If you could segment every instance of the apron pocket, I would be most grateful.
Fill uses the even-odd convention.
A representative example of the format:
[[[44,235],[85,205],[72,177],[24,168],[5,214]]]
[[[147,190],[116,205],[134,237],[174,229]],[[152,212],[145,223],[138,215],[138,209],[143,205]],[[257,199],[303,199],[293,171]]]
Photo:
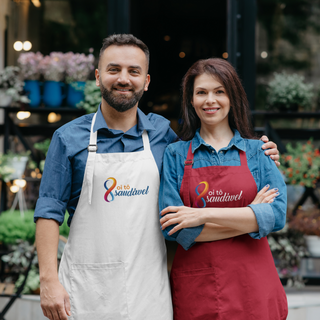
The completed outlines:
[[[128,311],[126,293],[125,271],[123,262],[116,262],[114,263],[102,263],[80,264],[72,264],[71,281],[71,311],[72,315],[71,319],[80,320],[86,320],[90,319],[101,320],[128,320]]]
[[[214,270],[211,266],[210,268],[206,268],[187,271],[178,271],[174,270],[171,274],[171,279],[172,295],[174,311],[174,319],[176,320],[215,319],[214,316],[218,315],[218,301],[215,274]]]

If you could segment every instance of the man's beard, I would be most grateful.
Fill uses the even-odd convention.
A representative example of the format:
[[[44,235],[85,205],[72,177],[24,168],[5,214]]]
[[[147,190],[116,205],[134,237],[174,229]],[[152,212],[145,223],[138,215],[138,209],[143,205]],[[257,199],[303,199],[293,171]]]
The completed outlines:
[[[114,93],[114,84],[111,88],[111,90],[109,90],[100,83],[100,88],[101,94],[103,98],[108,104],[109,105],[117,111],[120,112],[124,112],[132,108],[138,103],[142,96],[144,92],[144,89],[141,90],[136,92],[137,91],[132,91],[132,96],[129,98],[124,95],[119,94],[121,95],[116,96]],[[117,83],[117,87],[128,88],[128,86],[124,86]],[[130,89],[132,89],[131,86]]]

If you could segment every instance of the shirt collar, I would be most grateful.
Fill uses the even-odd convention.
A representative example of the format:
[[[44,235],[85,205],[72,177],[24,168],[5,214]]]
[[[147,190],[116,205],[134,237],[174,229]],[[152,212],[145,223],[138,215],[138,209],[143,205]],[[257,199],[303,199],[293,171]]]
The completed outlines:
[[[240,150],[244,151],[245,153],[246,149],[245,142],[243,138],[241,137],[239,132],[235,129],[232,129],[234,133],[234,135],[233,137],[226,148],[222,148],[225,150],[228,150],[232,148],[233,146]],[[200,129],[201,128],[197,129],[196,133],[192,141],[192,153],[193,153],[202,145],[209,147],[211,146],[205,142],[200,135]]]
[[[127,135],[136,136],[136,137],[141,136],[144,130],[149,131],[156,130],[155,128],[146,115],[138,108],[137,110],[137,114],[138,120],[136,125],[128,130],[125,134]],[[105,129],[115,135],[118,134],[122,134],[124,133],[120,130],[109,129],[101,111],[101,103],[97,111],[97,114],[93,130],[95,132],[100,129]]]

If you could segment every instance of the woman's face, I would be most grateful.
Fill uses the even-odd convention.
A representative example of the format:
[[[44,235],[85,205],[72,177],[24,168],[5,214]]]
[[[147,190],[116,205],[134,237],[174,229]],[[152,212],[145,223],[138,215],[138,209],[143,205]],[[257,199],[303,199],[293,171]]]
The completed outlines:
[[[191,102],[201,122],[201,126],[214,126],[218,125],[225,124],[229,126],[228,119],[228,114],[230,110],[230,101],[225,89],[221,83],[214,77],[209,74],[205,73],[196,77],[194,83],[193,97]]]

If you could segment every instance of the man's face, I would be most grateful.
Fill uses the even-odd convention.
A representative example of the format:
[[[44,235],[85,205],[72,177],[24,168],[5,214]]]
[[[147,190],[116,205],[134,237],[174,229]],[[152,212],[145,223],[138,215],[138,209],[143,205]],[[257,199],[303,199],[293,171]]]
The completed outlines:
[[[120,46],[112,45],[106,49],[100,59],[99,68],[95,70],[96,80],[96,85],[100,87],[101,93],[103,98],[107,103],[110,106],[119,112],[124,112],[136,106],[143,95],[143,92],[148,90],[148,86],[150,82],[150,77],[147,73],[147,59],[144,53],[140,48],[132,46]]]

